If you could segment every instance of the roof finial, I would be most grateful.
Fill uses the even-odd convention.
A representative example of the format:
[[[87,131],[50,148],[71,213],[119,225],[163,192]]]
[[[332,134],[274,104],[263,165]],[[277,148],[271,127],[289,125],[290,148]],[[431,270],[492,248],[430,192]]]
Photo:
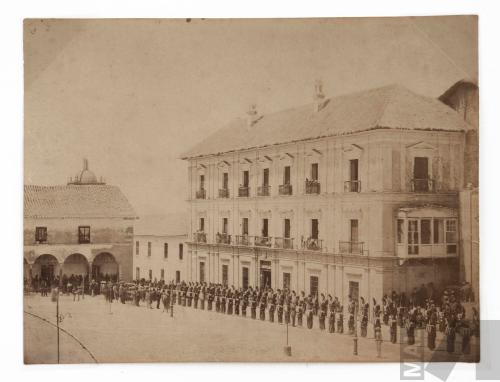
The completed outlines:
[[[89,159],[85,158],[83,160],[83,168],[84,172],[86,170],[88,170],[88,160]]]
[[[315,106],[315,111],[318,111],[317,112],[321,110],[325,104],[325,96],[323,92],[323,84],[321,80],[319,79],[318,78],[315,82],[314,90],[315,90],[314,96]]]
[[[248,111],[247,112],[247,118],[248,126],[252,126],[259,118],[258,115],[257,108],[256,104],[251,104]]]

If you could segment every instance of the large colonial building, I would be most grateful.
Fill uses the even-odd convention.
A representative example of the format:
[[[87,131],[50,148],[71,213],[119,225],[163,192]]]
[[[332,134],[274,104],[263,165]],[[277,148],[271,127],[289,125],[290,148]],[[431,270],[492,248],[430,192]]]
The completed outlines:
[[[162,216],[146,216],[139,218],[136,224],[134,232],[134,254],[133,258],[134,280],[144,280],[158,281],[162,280],[166,282],[186,280],[190,279],[189,274],[189,259],[185,254],[184,246],[187,239],[187,214],[171,214]]]
[[[105,184],[102,180],[98,181],[94,173],[89,170],[86,159],[83,170],[66,185],[56,186],[47,186],[25,185],[24,190],[24,273],[27,280],[34,278],[50,280],[57,276],[88,275],[97,280],[106,277],[127,280],[132,279],[132,244],[135,213],[124,195],[118,187]]]
[[[439,100],[419,95],[399,86],[389,86],[327,99],[317,83],[314,103],[267,115],[259,115],[255,107],[251,107],[247,117],[234,120],[185,154],[183,158],[189,162],[189,198],[191,221],[188,243],[192,280],[225,283],[236,287],[259,286],[284,287],[308,293],[328,293],[345,301],[348,296],[379,299],[392,290],[409,292],[423,284],[433,283],[437,287],[457,282],[461,249],[459,243],[459,192],[464,186],[465,132],[471,128],[457,112]]]

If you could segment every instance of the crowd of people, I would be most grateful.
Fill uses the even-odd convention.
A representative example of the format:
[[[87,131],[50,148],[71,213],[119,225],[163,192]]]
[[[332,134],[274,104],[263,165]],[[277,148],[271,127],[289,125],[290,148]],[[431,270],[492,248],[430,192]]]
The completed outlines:
[[[470,336],[479,334],[479,318],[477,309],[472,308],[472,317],[467,318],[465,309],[454,291],[445,290],[438,300],[434,293],[429,296],[419,292],[407,298],[404,293],[383,296],[380,305],[374,298],[371,304],[362,297],[358,301],[350,297],[344,314],[344,307],[337,297],[323,294],[307,295],[303,292],[297,293],[292,290],[274,290],[270,288],[236,288],[220,284],[193,282],[154,282],[142,280],[130,284],[106,282],[101,290],[108,302],[119,301],[124,304],[130,300],[136,307],[144,304],[150,309],[154,308],[173,313],[174,305],[195,309],[213,311],[221,314],[244,317],[311,329],[317,325],[320,330],[331,333],[339,333],[356,334],[359,326],[361,338],[368,335],[368,325],[372,325],[375,338],[381,339],[382,325],[388,325],[391,343],[398,343],[398,332],[400,337],[405,333],[404,341],[411,345],[415,343],[415,332],[420,329],[427,331],[427,346],[433,351],[436,347],[437,332],[442,332],[446,340],[446,348],[448,352],[454,352],[457,332],[461,337],[461,351],[465,354],[470,353]]]

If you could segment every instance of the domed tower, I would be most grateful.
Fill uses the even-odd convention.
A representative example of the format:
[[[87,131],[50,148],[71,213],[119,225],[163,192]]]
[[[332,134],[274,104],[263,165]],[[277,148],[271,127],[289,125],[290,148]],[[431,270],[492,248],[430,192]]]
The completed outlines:
[[[104,185],[105,183],[101,177],[99,181],[94,173],[90,169],[89,171],[88,160],[84,157],[83,164],[83,168],[81,172],[74,177],[76,178],[70,178],[68,185]]]

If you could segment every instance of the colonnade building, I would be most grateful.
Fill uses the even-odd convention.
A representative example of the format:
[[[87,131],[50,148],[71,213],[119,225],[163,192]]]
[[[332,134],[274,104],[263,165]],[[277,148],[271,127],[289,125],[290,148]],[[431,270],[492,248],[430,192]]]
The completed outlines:
[[[437,99],[419,95],[401,86],[388,86],[327,99],[320,84],[316,84],[314,100],[311,104],[261,116],[253,105],[246,116],[232,121],[183,155],[188,164],[190,227],[188,242],[190,279],[244,287],[253,286],[291,289],[309,294],[330,294],[345,302],[349,296],[379,299],[394,290],[410,293],[414,288],[431,283],[437,288],[457,281],[460,251],[458,217],[459,191],[464,185],[465,133],[470,127],[457,112]]]

